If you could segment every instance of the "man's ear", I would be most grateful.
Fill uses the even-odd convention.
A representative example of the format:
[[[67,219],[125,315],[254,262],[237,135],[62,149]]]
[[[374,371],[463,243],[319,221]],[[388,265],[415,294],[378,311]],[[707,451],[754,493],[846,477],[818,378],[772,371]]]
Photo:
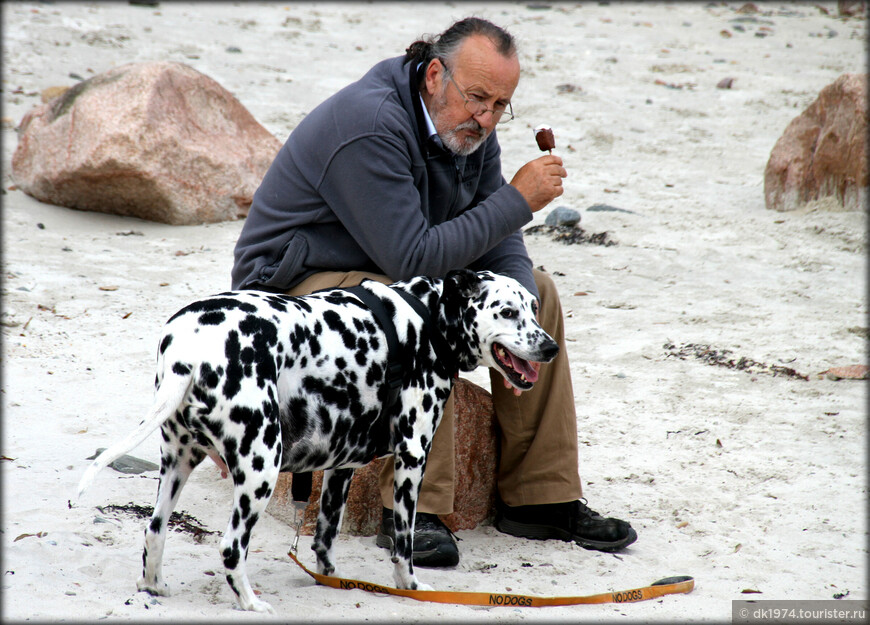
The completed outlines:
[[[445,295],[449,292],[455,294],[464,299],[474,299],[480,294],[481,278],[477,273],[467,269],[461,269],[449,272],[445,279]]]
[[[444,67],[439,59],[433,59],[425,69],[424,80],[426,89],[429,95],[433,95],[437,92],[438,80],[438,76],[441,76],[441,80],[443,80]]]

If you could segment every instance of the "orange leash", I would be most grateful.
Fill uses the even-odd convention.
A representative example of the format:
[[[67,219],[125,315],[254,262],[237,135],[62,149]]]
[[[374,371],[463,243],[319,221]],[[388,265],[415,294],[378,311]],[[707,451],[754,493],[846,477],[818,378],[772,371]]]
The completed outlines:
[[[420,601],[451,604],[485,606],[539,607],[610,603],[624,603],[644,601],[671,594],[688,593],[694,589],[694,579],[689,576],[680,576],[666,578],[644,587],[621,591],[584,596],[564,597],[540,597],[514,594],[456,591],[427,591],[398,589],[362,581],[321,575],[310,570],[302,564],[291,550],[288,554],[292,560],[319,584],[338,589],[357,589],[372,593],[393,595],[411,598]]]

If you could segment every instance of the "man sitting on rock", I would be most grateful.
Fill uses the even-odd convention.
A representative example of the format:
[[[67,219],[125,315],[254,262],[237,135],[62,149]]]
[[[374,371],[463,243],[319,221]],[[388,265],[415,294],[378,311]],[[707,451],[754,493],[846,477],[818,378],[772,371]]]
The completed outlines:
[[[303,295],[322,288],[357,285],[364,277],[389,282],[419,275],[442,277],[454,269],[489,270],[514,277],[540,299],[540,324],[561,346],[558,358],[543,366],[533,390],[520,394],[492,371],[493,403],[501,432],[496,527],[504,533],[530,538],[572,540],[587,548],[613,552],[636,541],[636,533],[626,521],[599,516],[581,500],[575,407],[559,297],[549,275],[533,269],[520,229],[563,191],[562,180],[567,174],[558,155],[544,155],[523,165],[508,184],[502,176],[496,125],[513,119],[511,99],[521,74],[514,40],[507,31],[483,19],[469,18],[456,22],[434,40],[413,42],[403,57],[389,58],[312,110],[293,131],[261,182],[235,249],[232,286]],[[432,445],[420,494],[415,525],[413,564],[421,566],[454,566],[459,558],[456,542],[438,517],[453,512],[453,401],[451,396]],[[380,481],[384,511],[377,545],[392,546],[392,463],[386,463]]]

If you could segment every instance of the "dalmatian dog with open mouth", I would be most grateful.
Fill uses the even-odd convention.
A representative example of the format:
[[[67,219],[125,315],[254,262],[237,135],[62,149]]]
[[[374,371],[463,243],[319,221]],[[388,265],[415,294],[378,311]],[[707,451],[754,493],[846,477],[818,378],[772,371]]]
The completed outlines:
[[[162,433],[160,479],[154,513],[145,531],[143,573],[137,587],[152,594],[169,595],[161,570],[167,523],[189,474],[208,456],[225,468],[234,481],[234,504],[219,547],[228,583],[243,610],[274,612],[271,606],[253,593],[245,568],[252,530],[271,497],[279,472],[325,471],[313,547],[319,573],[334,576],[333,543],[338,533],[353,469],[392,453],[395,464],[394,513],[396,536],[393,554],[395,584],[404,589],[425,589],[413,573],[412,554],[416,502],[431,442],[458,370],[469,371],[480,365],[497,368],[516,389],[529,390],[538,377],[532,362],[550,362],[558,352],[558,344],[536,323],[537,300],[514,279],[487,272],[458,270],[441,279],[420,277],[388,285],[366,280],[360,287],[376,298],[391,320],[398,343],[401,380],[392,397],[384,376],[390,364],[387,335],[370,307],[351,289],[329,289],[302,298],[247,290],[223,293],[190,304],[168,319],[158,346],[155,401],[145,418],[126,438],[106,449],[87,469],[79,485],[79,497],[93,481],[100,470],[144,441],[158,427]]]

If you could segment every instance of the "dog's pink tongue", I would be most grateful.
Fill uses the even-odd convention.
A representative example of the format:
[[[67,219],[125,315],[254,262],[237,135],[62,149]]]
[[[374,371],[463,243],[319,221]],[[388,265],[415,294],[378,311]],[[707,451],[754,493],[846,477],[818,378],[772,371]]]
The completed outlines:
[[[532,383],[536,382],[538,378],[538,372],[531,366],[530,362],[517,357],[508,350],[506,350],[510,356],[512,367],[518,372],[524,375],[527,380]]]

